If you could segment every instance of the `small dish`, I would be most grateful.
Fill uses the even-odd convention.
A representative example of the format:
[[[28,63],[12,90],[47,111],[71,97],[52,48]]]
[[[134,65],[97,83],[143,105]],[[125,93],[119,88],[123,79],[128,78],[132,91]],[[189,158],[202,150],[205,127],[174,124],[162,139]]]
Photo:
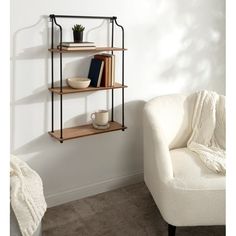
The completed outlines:
[[[69,78],[66,80],[68,85],[71,87],[76,89],[81,88],[87,88],[90,84],[91,80],[89,78],[81,77],[75,77],[73,78]]]

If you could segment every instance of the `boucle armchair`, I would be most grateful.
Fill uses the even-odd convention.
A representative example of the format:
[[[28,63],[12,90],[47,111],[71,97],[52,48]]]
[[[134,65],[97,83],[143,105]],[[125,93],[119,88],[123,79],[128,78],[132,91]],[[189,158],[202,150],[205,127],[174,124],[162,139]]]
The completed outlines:
[[[215,225],[225,225],[225,176],[216,174],[210,170],[199,160],[198,156],[186,148],[187,142],[191,134],[191,124],[196,96],[196,94],[188,95],[177,95],[167,95],[158,97],[146,103],[144,110],[143,129],[144,127],[144,180],[155,202],[158,207],[163,218],[168,224],[169,236],[175,235],[176,226],[192,226]]]

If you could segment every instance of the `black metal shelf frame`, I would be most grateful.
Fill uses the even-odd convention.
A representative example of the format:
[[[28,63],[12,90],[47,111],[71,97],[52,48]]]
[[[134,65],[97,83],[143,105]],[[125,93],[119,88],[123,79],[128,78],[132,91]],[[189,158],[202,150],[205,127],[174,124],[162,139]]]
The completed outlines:
[[[57,15],[51,14],[49,16],[51,23],[51,49],[55,48],[54,47],[54,23],[58,28],[59,26],[60,34],[60,49],[61,51],[62,43],[62,32],[63,30],[61,25],[57,23],[57,18],[74,18],[95,19],[102,19],[109,20],[111,24],[111,47],[115,46],[114,45],[114,24],[121,29],[122,35],[122,86],[124,86],[124,29],[123,26],[117,23],[117,17],[115,16],[108,17],[106,16],[88,16],[66,15]],[[60,67],[60,93],[61,91],[60,98],[60,136],[61,140],[63,140],[63,109],[62,82],[62,56],[63,52],[60,52],[60,61],[59,59]],[[51,131],[53,134],[54,130],[54,94],[55,93],[51,92]],[[53,90],[54,86],[54,53],[55,52],[51,51],[51,87]],[[111,89],[111,101],[112,99],[111,106],[111,121],[114,121],[114,89]],[[122,89],[122,128],[124,127],[123,131],[125,130],[124,119],[124,87]],[[113,50],[111,53],[113,54]],[[63,141],[59,142],[63,143]]]

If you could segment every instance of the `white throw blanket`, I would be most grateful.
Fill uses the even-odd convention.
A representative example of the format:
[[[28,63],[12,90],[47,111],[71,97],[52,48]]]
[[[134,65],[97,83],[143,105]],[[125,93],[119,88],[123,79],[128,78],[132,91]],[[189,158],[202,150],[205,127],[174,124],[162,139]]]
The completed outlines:
[[[207,167],[213,171],[219,174],[225,175],[226,171],[225,161],[226,157],[225,152],[225,96],[209,91],[202,91],[197,93],[197,97],[193,115],[192,126],[193,131],[191,136],[187,144],[187,146],[191,151],[196,152]]]
[[[31,236],[36,231],[47,208],[43,192],[43,187],[41,179],[37,173],[33,170],[23,161],[15,156],[12,155],[10,165],[10,185],[11,189],[10,193],[11,201],[11,205],[17,219],[21,232],[23,236]]]

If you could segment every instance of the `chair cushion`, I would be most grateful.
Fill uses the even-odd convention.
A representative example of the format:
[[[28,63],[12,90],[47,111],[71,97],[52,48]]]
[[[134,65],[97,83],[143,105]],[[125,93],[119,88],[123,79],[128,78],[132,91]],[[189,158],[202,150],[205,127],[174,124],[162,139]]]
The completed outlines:
[[[180,149],[175,149],[170,151],[171,158],[172,160],[173,170],[176,187],[187,189],[191,189],[212,190],[225,190],[225,176],[220,175],[215,173],[206,167],[200,159],[197,154],[193,152],[186,148],[182,148]]]

